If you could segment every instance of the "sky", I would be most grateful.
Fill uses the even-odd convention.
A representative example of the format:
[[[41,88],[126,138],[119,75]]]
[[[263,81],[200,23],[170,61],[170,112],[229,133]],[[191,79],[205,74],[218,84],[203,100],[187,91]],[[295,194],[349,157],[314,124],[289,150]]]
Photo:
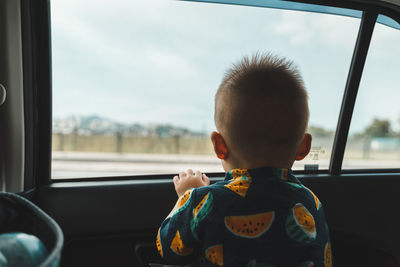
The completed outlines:
[[[340,16],[263,8],[166,0],[144,0],[140,1],[122,0],[53,0],[51,4],[53,77],[53,118],[60,118],[72,115],[98,115],[127,123],[160,123],[186,127],[193,130],[209,132],[215,129],[213,119],[214,95],[226,70],[243,56],[261,52],[270,52],[292,59],[300,70],[309,94],[310,114],[310,124],[333,130],[337,123],[343,93],[359,26],[359,19]],[[400,31],[377,24],[368,56],[352,121],[351,132],[361,131],[375,118],[390,119],[395,129],[399,129],[400,107],[400,87]]]

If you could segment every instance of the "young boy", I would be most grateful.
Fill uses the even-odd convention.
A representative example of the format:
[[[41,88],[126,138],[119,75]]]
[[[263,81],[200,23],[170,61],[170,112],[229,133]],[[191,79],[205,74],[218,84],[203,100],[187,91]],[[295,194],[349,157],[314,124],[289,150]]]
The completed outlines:
[[[299,180],[293,176],[291,168],[295,160],[301,160],[309,153],[312,137],[306,131],[309,115],[307,94],[300,75],[291,62],[268,54],[245,58],[227,72],[216,94],[215,101],[215,122],[217,130],[210,135],[216,155],[221,161],[226,174],[224,180],[211,185],[208,177],[198,171],[187,170],[172,178],[179,198],[174,208],[162,224],[158,232],[156,244],[160,254],[169,263],[189,263],[199,258],[204,258],[205,266],[332,266],[328,229],[321,203],[313,192],[301,184]]]

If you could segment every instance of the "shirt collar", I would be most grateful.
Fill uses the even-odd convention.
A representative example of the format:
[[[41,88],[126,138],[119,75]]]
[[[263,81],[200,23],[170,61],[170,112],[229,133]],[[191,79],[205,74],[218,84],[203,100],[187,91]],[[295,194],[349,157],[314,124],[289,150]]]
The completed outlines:
[[[243,179],[250,180],[254,178],[259,176],[264,177],[267,179],[274,179],[286,181],[291,180],[294,178],[293,173],[291,169],[284,168],[266,167],[260,167],[262,168],[248,169],[233,169],[227,172],[225,176],[224,180],[239,179]]]

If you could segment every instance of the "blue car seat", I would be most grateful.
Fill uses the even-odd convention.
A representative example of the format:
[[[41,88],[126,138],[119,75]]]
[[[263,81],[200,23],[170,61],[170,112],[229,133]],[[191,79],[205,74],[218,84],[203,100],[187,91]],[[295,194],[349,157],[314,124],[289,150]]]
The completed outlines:
[[[30,201],[16,194],[4,192],[0,192],[0,267],[28,266],[53,267],[59,266],[63,241],[63,235],[61,229],[55,221]]]

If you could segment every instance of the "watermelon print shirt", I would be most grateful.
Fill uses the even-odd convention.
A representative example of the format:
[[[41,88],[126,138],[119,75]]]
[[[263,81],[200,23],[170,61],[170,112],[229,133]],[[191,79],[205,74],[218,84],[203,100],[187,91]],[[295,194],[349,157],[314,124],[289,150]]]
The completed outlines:
[[[316,195],[309,189],[302,185],[298,179],[294,177],[291,170],[276,168],[265,167],[256,169],[234,169],[226,173],[225,179],[209,186],[188,190],[179,200],[179,209],[169,218],[163,221],[158,231],[156,244],[159,252],[166,262],[174,264],[187,264],[202,258],[203,266],[238,266],[245,267],[262,266],[267,267],[290,266],[307,267],[332,266],[328,227],[326,223],[322,205]]]

